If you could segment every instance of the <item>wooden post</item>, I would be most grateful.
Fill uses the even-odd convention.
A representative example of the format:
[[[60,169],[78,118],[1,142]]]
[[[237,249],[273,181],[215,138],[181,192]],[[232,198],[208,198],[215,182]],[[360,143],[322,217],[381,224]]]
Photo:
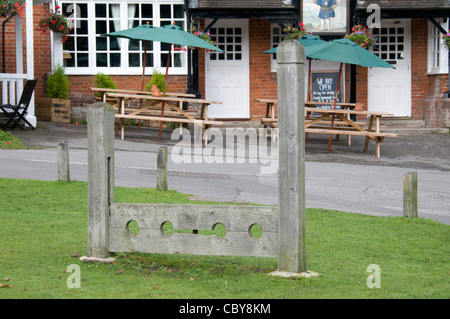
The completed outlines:
[[[405,175],[403,181],[403,216],[409,218],[418,217],[418,187],[417,172],[410,172]]]
[[[87,114],[88,128],[88,243],[87,256],[94,258],[106,258],[109,254],[109,236],[108,229],[110,210],[110,205],[114,199],[114,126],[115,112],[112,106],[106,103],[100,102],[89,106]]]
[[[157,189],[160,190],[166,190],[168,189],[168,185],[167,164],[167,160],[168,152],[167,147],[163,146],[158,149],[157,160]]]
[[[70,181],[70,174],[69,153],[69,147],[67,141],[65,141],[58,144],[57,149],[58,174],[58,179],[59,181],[68,182]]]
[[[277,53],[278,71],[277,69],[278,88],[279,158],[279,200],[278,208],[280,221],[279,225],[278,262],[279,272],[300,273],[306,272],[305,233],[305,121],[304,63],[305,57],[303,46],[297,40],[285,40],[278,48]]]

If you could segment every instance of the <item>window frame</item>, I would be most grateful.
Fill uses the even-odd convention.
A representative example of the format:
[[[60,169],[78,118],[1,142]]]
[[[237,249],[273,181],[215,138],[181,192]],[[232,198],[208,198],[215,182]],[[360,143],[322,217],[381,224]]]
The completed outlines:
[[[449,52],[445,48],[443,44],[442,34],[436,26],[428,20],[428,29],[427,64],[427,74],[448,74],[449,70]],[[448,19],[444,23],[444,19],[437,19],[438,23],[447,31],[449,27]],[[437,61],[439,65],[434,64]],[[436,51],[437,47],[440,50]],[[438,43],[435,43],[437,39]],[[435,56],[438,55],[438,57]]]
[[[271,27],[271,33],[270,31],[271,37],[271,41],[270,39],[271,44],[271,48],[273,48],[279,46],[282,42],[285,36],[286,36],[283,32],[283,27],[278,24],[272,22]],[[277,72],[278,62],[277,64],[276,54],[270,54],[271,56],[271,73],[275,73]],[[275,28],[279,28],[280,32],[276,34],[275,33]],[[274,41],[274,37],[279,37],[279,42]]]
[[[107,50],[98,51],[97,46],[96,39],[98,35],[96,32],[96,22],[99,20],[111,20],[108,16],[105,18],[96,18],[95,4],[106,4],[107,6],[113,4],[119,4],[121,13],[120,22],[120,30],[128,29],[128,4],[153,4],[153,25],[159,27],[162,21],[178,21],[183,24],[186,31],[187,25],[186,13],[184,11],[184,0],[114,0],[62,0],[58,1],[53,1],[54,8],[57,3],[61,8],[64,4],[71,3],[76,4],[78,3],[87,5],[87,22],[88,52],[89,67],[66,67],[66,73],[69,75],[93,75],[98,73],[102,73],[110,75],[142,75],[142,54],[140,60],[141,66],[129,67],[129,54],[139,52],[143,54],[143,44],[140,51],[132,51],[128,50],[129,39],[119,39],[120,51],[121,67],[110,67],[108,62],[108,67],[97,67],[96,57],[99,52],[103,53],[108,52],[108,60],[111,52],[109,46],[110,39],[107,42]],[[169,52],[161,49],[161,42],[153,42],[153,50],[146,53],[153,53],[153,66],[146,66],[145,75],[151,75],[154,69],[165,74],[166,68],[161,65],[161,57]],[[183,50],[176,51],[172,49],[171,64],[173,63],[175,54],[180,54],[181,67],[168,67],[168,75],[187,75],[187,52]],[[171,18],[160,19],[160,5],[171,5]],[[174,18],[174,5],[181,5],[183,8],[182,12],[183,18]],[[63,54],[72,53],[78,53],[77,50],[68,51],[63,49]],[[140,16],[139,21],[147,19]],[[77,18],[74,16],[69,16],[69,18]]]

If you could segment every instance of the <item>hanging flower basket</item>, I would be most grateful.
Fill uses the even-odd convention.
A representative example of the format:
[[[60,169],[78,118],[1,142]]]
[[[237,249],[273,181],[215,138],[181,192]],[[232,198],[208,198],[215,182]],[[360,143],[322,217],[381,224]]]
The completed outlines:
[[[369,29],[362,25],[356,25],[352,28],[352,32],[349,36],[348,33],[345,37],[364,48],[367,49],[371,48],[376,42],[376,39],[370,31]]]
[[[192,34],[204,40],[212,45],[215,45],[216,42],[212,40],[211,40],[209,32],[204,32],[198,27],[196,27],[194,21],[192,21],[191,24],[189,31]],[[196,49],[198,48],[193,47],[190,47],[190,49]],[[211,50],[207,50],[208,53]]]
[[[442,36],[443,40],[443,44],[448,50],[450,47],[450,31],[448,32],[444,35]]]
[[[304,24],[301,22],[298,24],[299,28],[290,27],[286,27],[283,31],[286,35],[285,34],[284,40],[290,39],[294,39],[297,40],[307,35],[306,29],[304,28]]]
[[[4,18],[11,17],[17,15],[22,16],[23,11],[25,8],[25,0],[0,0],[0,17]]]
[[[48,29],[61,34],[61,39],[63,42],[67,39],[67,35],[72,29],[72,23],[65,17],[59,13],[59,6],[55,7],[56,12],[53,12],[53,10],[50,10],[47,17],[40,20],[39,27],[38,29],[44,32]]]

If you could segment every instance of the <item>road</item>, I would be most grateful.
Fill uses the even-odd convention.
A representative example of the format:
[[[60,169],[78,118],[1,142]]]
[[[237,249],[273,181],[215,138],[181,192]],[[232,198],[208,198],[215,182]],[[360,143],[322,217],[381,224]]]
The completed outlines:
[[[381,216],[403,216],[403,175],[412,171],[418,172],[419,202],[419,217],[432,219],[450,225],[450,172],[441,169],[395,166],[313,161],[308,160],[305,165],[306,177],[306,207],[332,209],[349,212]],[[201,163],[195,163],[195,157],[190,158],[192,163],[181,162],[174,151],[169,156],[169,188],[182,192],[192,194],[195,199],[209,199],[218,201],[247,202],[271,205],[276,205],[278,198],[278,177],[275,171],[269,174],[263,172],[272,164],[276,164],[276,158],[269,157],[255,161],[248,157],[231,157],[230,163],[218,163],[217,157],[209,164],[206,157],[200,158]],[[139,144],[116,140],[115,165],[115,182],[117,186],[134,187],[156,187],[156,155],[159,147],[158,143],[148,143],[139,148]],[[0,177],[9,178],[26,178],[44,180],[57,180],[57,152],[55,147],[30,150],[0,150]],[[70,142],[70,175],[72,180],[87,181],[87,153],[85,140],[75,140]],[[173,151],[175,146],[172,142],[168,150]]]

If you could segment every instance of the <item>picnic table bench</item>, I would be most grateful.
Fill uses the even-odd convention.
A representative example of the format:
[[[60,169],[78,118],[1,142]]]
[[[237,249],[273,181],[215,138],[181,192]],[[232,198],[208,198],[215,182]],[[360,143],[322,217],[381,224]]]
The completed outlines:
[[[152,92],[148,91],[122,89],[104,88],[90,87],[89,89],[94,92],[96,92],[100,93],[100,97],[99,98],[102,102],[106,102],[108,93],[118,93],[131,94],[135,94],[152,95]],[[186,97],[190,97],[194,98],[197,96],[193,94],[181,93],[167,92],[166,91],[165,96]]]
[[[208,108],[210,104],[223,104],[220,102],[193,98],[186,96],[175,95],[171,96],[156,96],[144,94],[127,93],[119,92],[107,92],[105,96],[117,99],[117,104],[115,117],[118,119],[118,127],[121,131],[121,138],[124,139],[124,119],[131,119],[164,122],[187,123],[191,123],[205,129],[212,125],[222,125],[225,123],[208,118]],[[196,103],[200,104],[200,113],[197,118],[195,112],[182,111],[182,104],[186,102],[189,103]],[[125,100],[142,100],[146,106],[137,108],[125,107]],[[205,131],[203,135],[205,146],[207,142],[207,136]]]
[[[333,103],[313,102],[308,101],[304,104],[312,107],[305,107],[306,116],[305,117],[305,133],[323,134],[332,135],[347,135],[349,145],[351,136],[365,136],[364,152],[367,152],[370,138],[376,142],[376,156],[380,159],[380,145],[384,140],[385,137],[396,137],[398,134],[383,132],[380,131],[379,119],[384,116],[393,116],[393,114],[378,112],[361,111],[350,109],[356,106],[356,103],[336,103],[343,108],[339,109],[318,108],[317,105],[334,105]],[[266,127],[274,128],[278,126],[275,111],[277,101],[272,99],[257,99],[258,102],[266,103],[266,117],[261,119],[261,124]],[[369,122],[357,121],[351,120],[350,115],[369,118]],[[312,117],[316,113],[320,115],[317,117]]]

